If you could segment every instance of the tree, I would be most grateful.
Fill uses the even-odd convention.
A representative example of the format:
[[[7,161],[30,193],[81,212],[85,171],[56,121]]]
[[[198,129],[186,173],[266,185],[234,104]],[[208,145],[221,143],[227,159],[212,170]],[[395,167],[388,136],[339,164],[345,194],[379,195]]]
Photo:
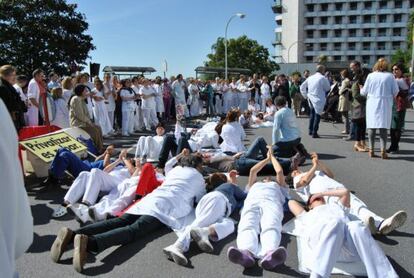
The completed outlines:
[[[279,67],[274,61],[270,60],[270,57],[268,49],[261,45],[255,40],[250,39],[245,35],[238,38],[228,40],[227,47],[228,45],[228,68],[243,68],[248,69],[255,73],[266,75],[270,75],[274,71],[279,69]],[[208,61],[205,62],[205,66],[216,67],[225,67],[225,53],[224,38],[219,37],[216,42],[212,46],[212,53],[207,55]]]
[[[90,35],[84,34],[89,27],[84,15],[76,11],[77,4],[68,4],[63,0],[0,0],[0,65],[7,64],[11,64],[17,68],[19,74],[31,75],[32,71],[37,68],[41,68],[47,72],[54,71],[61,75],[70,73],[72,65],[83,65],[88,57],[89,51],[95,49]]]

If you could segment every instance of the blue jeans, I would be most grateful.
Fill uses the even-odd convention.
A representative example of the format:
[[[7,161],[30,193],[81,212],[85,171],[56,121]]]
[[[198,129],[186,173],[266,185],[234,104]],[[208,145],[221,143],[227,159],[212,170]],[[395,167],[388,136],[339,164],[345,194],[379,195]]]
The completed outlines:
[[[214,95],[212,96],[209,95],[208,98],[207,105],[206,109],[207,115],[214,115],[215,113],[214,99]]]
[[[283,142],[278,142],[272,147],[273,153],[275,156],[280,157],[291,157],[295,155],[297,151],[296,146],[301,143],[301,139],[300,137],[296,139],[291,141]]]
[[[310,111],[309,130],[309,135],[316,135],[318,131],[319,127],[320,120],[321,116],[318,114],[316,112],[311,102],[309,102],[310,107]]]
[[[76,178],[82,171],[89,171],[94,168],[103,169],[103,159],[95,162],[83,161],[69,150],[65,148],[60,148],[57,152],[55,157],[52,162],[49,168],[49,171],[52,176],[56,178],[62,178],[66,169]]]

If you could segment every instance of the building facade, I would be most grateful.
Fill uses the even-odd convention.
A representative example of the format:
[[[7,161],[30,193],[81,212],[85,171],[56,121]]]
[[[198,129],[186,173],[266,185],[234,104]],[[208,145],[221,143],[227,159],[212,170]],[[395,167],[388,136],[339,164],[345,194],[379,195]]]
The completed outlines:
[[[383,57],[390,59],[395,50],[407,48],[407,25],[414,1],[410,0],[394,0],[390,1],[376,0],[275,0],[272,6],[275,16],[276,25],[275,32],[275,39],[272,43],[275,47],[275,60],[279,63],[311,63],[317,61],[318,57],[322,55],[326,56],[328,61],[339,62],[345,62],[356,59],[369,66],[373,65],[378,58]]]

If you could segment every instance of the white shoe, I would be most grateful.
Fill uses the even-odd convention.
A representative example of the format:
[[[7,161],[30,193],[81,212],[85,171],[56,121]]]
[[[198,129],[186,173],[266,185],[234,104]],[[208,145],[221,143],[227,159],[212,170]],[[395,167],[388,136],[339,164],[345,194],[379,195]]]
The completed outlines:
[[[407,213],[402,210],[397,212],[393,215],[382,222],[379,228],[379,233],[383,235],[387,235],[388,234],[394,230],[404,225],[405,222],[407,218]]]
[[[371,216],[370,216],[364,219],[364,221],[365,226],[366,226],[372,235],[376,235],[378,231],[378,230],[375,224],[374,218]]]
[[[92,221],[88,213],[88,208],[87,206],[83,204],[79,204],[78,208],[72,205],[68,205],[67,208],[68,213],[74,216],[75,216],[75,218],[79,223],[84,224],[89,221]]]
[[[207,253],[211,253],[215,250],[214,249],[209,240],[209,233],[208,228],[192,228],[190,232],[191,237],[197,244],[201,250]]]
[[[184,255],[182,251],[178,247],[174,245],[171,245],[163,249],[164,254],[165,254],[168,259],[172,260],[179,265],[185,266],[188,264],[188,260],[187,259]]]

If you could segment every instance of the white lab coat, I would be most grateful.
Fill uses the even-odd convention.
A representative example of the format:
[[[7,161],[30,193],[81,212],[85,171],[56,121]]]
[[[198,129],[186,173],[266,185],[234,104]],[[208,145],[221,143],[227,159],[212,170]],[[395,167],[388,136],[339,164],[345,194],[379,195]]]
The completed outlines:
[[[239,106],[240,110],[242,113],[246,111],[248,107],[248,97],[250,93],[248,89],[248,84],[244,82],[242,83],[240,82],[237,87],[238,91],[239,91],[238,94]]]
[[[65,99],[63,98],[59,98],[54,101],[56,109],[56,112],[54,120],[50,124],[55,125],[61,128],[68,128],[70,127],[69,118],[69,112],[68,105]]]
[[[156,108],[156,112],[159,113],[163,113],[164,111],[163,94],[161,85],[157,84],[154,84],[153,87],[155,91],[156,95],[155,98]]]
[[[167,173],[166,178],[163,184],[147,195],[139,202],[130,207],[126,212],[127,214],[142,215],[149,215],[156,218],[166,225],[173,229],[180,230],[188,221],[187,217],[194,211],[194,202],[198,202],[205,193],[205,185],[203,177],[195,168],[177,166]]]
[[[303,97],[309,100],[314,108],[317,114],[322,114],[326,101],[326,93],[330,91],[330,84],[328,80],[325,76],[318,72],[309,77],[304,81],[300,87],[300,90]]]
[[[28,85],[27,96],[30,100],[31,98],[35,99],[39,104],[40,96],[40,89],[38,84],[35,79],[31,79]],[[28,111],[27,113],[28,117],[28,121],[27,125],[30,126],[37,126],[39,121],[39,109],[32,104],[28,107]]]
[[[156,135],[157,136],[141,136],[138,140],[136,148],[135,157],[142,157],[140,156],[146,155],[148,160],[149,159],[153,159],[157,160],[159,157],[164,140],[165,137]]]
[[[223,152],[231,152],[235,153],[247,150],[243,143],[243,141],[246,137],[245,131],[238,121],[234,122],[227,123],[222,127],[222,131],[220,136],[222,137],[223,141],[220,146],[220,147]]]
[[[102,133],[104,136],[109,134],[109,133],[113,131],[112,125],[109,116],[107,109],[107,105],[106,105],[104,100],[99,101],[93,100],[93,111],[95,122],[95,124],[99,125],[101,127]],[[95,87],[92,91],[95,95],[96,96],[100,97],[104,97],[104,92],[102,91],[98,91]]]
[[[0,129],[2,133],[2,138],[0,141],[0,176],[1,180],[0,195],[0,276],[5,278],[18,277],[18,274],[15,269],[15,260],[21,256],[29,247],[33,240],[33,220],[29,202],[24,184],[22,169],[18,159],[18,145],[17,136],[14,125],[4,103],[0,99]]]
[[[196,117],[200,115],[201,110],[200,105],[200,97],[199,93],[200,91],[197,85],[193,84],[191,84],[188,86],[189,98],[190,110],[190,114],[192,117]]]
[[[361,94],[367,96],[366,111],[366,125],[368,129],[384,128],[389,129],[391,126],[392,110],[393,100],[399,91],[398,85],[393,75],[387,72],[374,72],[369,74],[361,91]]]
[[[238,226],[237,247],[242,250],[249,250],[256,258],[261,258],[269,252],[278,248],[280,243],[283,217],[283,206],[288,193],[287,188],[281,188],[276,182],[256,182],[251,188],[246,198],[241,214],[240,221]]]

